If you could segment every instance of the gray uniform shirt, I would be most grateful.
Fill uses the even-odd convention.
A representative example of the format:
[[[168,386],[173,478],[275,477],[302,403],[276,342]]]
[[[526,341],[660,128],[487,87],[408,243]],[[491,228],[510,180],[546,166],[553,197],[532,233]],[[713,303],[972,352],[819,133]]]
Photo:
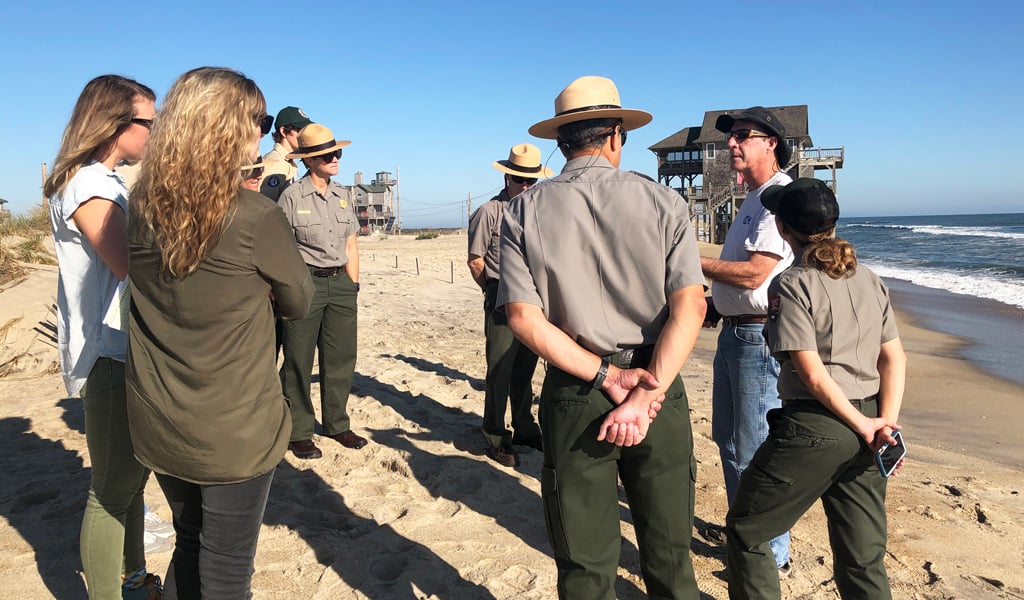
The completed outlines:
[[[689,285],[704,285],[695,237],[691,230],[687,204],[676,191],[639,175],[614,168],[605,158],[589,156],[570,160],[560,175],[528,189],[507,204],[502,233],[500,284],[497,305],[520,302],[541,306],[547,319],[586,349],[600,355],[655,343],[668,317],[667,296]]]
[[[471,216],[468,229],[468,254],[478,256],[484,259],[486,279],[500,279],[500,252],[501,230],[504,208],[508,199],[507,190],[503,189],[499,194],[479,207]]]
[[[289,187],[281,194],[278,204],[291,224],[300,253],[307,265],[320,268],[341,267],[348,263],[346,244],[349,237],[358,233],[359,227],[351,190],[333,181],[329,182],[326,194],[318,193],[308,174]]]
[[[837,280],[818,270],[801,264],[796,264],[775,278],[768,289],[769,317],[763,332],[770,349],[781,366],[778,388],[780,399],[814,399],[813,394],[807,390],[789,359],[789,351],[817,351],[828,372],[849,399],[862,399],[878,393],[880,380],[877,364],[881,344],[896,339],[899,335],[887,288],[877,275],[860,264],[853,275]]]

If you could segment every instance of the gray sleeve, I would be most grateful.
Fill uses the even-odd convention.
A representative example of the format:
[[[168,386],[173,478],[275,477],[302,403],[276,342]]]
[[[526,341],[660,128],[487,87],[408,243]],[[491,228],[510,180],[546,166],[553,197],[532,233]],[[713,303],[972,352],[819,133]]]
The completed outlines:
[[[500,256],[501,274],[496,304],[499,308],[510,302],[521,302],[544,307],[530,270],[524,237],[523,220],[524,204],[520,196],[507,203],[502,221],[501,250]]]
[[[876,276],[874,277],[879,288],[881,309],[882,311],[882,329],[880,342],[884,344],[899,337],[899,333],[894,310],[892,306],[888,288],[881,279]]]
[[[700,285],[707,289],[706,281],[701,268],[699,250],[697,246],[696,237],[691,227],[687,203],[673,190],[665,190],[674,197],[669,199],[671,210],[670,217],[673,228],[671,232],[671,246],[666,257],[666,276],[665,291],[666,297],[680,289],[694,285]]]
[[[778,359],[778,355],[793,351],[817,351],[817,337],[812,315],[810,311],[810,301],[805,290],[793,284],[796,280],[779,276],[770,285],[768,290],[769,300],[769,321],[765,329],[766,337],[771,353]]]
[[[488,249],[493,226],[493,219],[489,218],[486,210],[487,204],[483,204],[475,210],[470,218],[468,229],[468,254],[483,257],[487,254]]]

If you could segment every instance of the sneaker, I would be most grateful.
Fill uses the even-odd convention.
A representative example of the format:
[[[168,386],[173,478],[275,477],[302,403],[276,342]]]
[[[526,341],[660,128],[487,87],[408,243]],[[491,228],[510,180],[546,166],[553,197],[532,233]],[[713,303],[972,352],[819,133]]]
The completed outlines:
[[[726,536],[724,527],[714,524],[709,523],[703,531],[700,531],[702,537],[710,543],[719,546],[723,546],[726,542]]]
[[[786,579],[791,576],[795,569],[795,568],[791,558],[783,565],[778,567],[778,570],[780,579]]]
[[[173,549],[173,543],[168,537],[160,537],[148,531],[144,531],[144,550],[145,554],[154,554],[167,552]]]
[[[128,589],[122,587],[122,600],[162,600],[163,596],[163,589],[160,577],[151,573],[146,574],[142,587]]]
[[[499,447],[489,446],[486,452],[488,457],[506,467],[514,467],[519,465],[519,460],[517,451],[507,444],[503,444]]]
[[[173,536],[175,532],[173,524],[162,520],[153,512],[146,512],[144,519],[144,523],[145,531],[158,537],[165,538]]]

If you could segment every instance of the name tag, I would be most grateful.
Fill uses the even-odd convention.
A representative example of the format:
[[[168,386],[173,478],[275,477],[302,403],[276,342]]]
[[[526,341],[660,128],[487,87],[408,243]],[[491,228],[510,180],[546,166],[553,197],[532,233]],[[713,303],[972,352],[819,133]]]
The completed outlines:
[[[304,210],[300,209],[295,212],[300,215],[307,215],[312,214],[312,210]]]

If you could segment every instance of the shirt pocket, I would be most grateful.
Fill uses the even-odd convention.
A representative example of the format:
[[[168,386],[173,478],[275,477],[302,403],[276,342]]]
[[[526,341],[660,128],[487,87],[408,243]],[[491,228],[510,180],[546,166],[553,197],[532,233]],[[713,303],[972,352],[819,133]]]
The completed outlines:
[[[302,244],[317,246],[319,247],[322,239],[323,224],[319,214],[312,212],[308,213],[298,212],[295,216],[294,227],[296,241]]]
[[[501,236],[499,231],[495,231],[490,237],[488,249],[488,253],[497,258],[500,254]]]

